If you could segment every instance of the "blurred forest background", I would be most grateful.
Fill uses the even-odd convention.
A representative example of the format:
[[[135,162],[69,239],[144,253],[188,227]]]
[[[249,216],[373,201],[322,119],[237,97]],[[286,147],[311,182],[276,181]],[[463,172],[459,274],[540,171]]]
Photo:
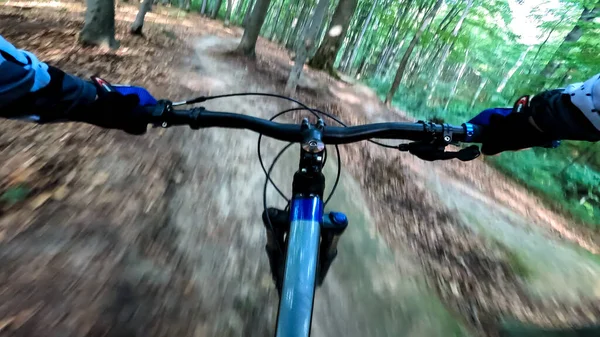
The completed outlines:
[[[246,28],[238,51],[252,57],[258,34],[287,48],[294,63],[286,88],[287,93],[293,92],[306,62],[313,68],[325,70],[338,78],[361,81],[374,89],[386,103],[399,107],[415,118],[435,118],[454,123],[462,123],[484,108],[511,106],[518,97],[584,80],[600,71],[600,3],[596,0],[341,0],[179,0],[159,0],[162,5],[172,6],[224,20],[226,25],[237,25]],[[538,193],[556,208],[594,227],[599,223],[600,213],[600,153],[594,144],[565,142],[556,150],[536,149],[487,158],[497,167]],[[106,43],[113,48],[119,47],[114,38],[114,24],[110,19],[114,14],[114,0],[87,0],[86,26],[81,33],[82,41],[94,44]],[[144,0],[131,31],[141,35],[145,13],[151,9],[153,0]]]

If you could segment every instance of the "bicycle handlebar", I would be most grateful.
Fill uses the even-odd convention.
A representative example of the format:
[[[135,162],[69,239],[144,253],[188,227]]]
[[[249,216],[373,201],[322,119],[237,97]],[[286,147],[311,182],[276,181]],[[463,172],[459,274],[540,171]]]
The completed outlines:
[[[326,126],[322,133],[322,141],[327,145],[346,144],[374,138],[385,139],[400,139],[416,141],[430,141],[436,139],[444,139],[448,144],[451,140],[465,143],[480,142],[482,130],[480,126],[467,123],[460,126],[453,126],[448,124],[388,122],[345,127]],[[155,117],[152,123],[166,127],[176,125],[188,125],[195,129],[211,127],[220,127],[251,130],[268,137],[284,141],[295,142],[301,142],[303,138],[303,132],[300,124],[279,123],[256,117],[234,113],[209,111],[202,108],[196,108],[188,110],[173,110],[169,106],[170,110]]]

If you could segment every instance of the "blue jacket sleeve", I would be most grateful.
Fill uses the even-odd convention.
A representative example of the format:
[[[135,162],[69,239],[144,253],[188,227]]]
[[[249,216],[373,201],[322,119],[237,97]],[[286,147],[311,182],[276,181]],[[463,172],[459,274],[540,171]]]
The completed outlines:
[[[76,107],[89,104],[96,99],[96,89],[91,83],[65,73],[40,61],[31,53],[17,49],[0,36],[0,117],[19,118],[26,118],[36,121],[41,121],[53,119],[60,119],[60,115],[66,115]]]

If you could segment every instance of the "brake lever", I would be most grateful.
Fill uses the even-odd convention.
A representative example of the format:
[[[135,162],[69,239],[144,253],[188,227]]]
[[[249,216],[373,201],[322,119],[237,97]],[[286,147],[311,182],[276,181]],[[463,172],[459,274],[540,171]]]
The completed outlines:
[[[408,152],[418,157],[423,160],[430,161],[443,160],[458,159],[462,161],[468,161],[473,160],[479,157],[481,153],[479,147],[475,145],[470,146],[457,151],[445,151],[446,144],[442,145],[433,143],[417,142],[411,142],[413,143],[401,144],[398,146],[398,150],[404,152]]]

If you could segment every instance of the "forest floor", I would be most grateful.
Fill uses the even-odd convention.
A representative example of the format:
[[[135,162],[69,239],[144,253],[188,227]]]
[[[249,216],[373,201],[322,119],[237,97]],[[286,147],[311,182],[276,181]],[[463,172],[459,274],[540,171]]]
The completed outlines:
[[[257,136],[249,132],[224,130],[152,129],[142,138],[79,124],[39,126],[9,120],[0,124],[0,336],[264,336],[273,332],[277,300],[264,251],[264,230],[261,221],[263,176],[255,153]],[[339,256],[323,287],[317,293],[313,327],[313,336],[424,336],[497,335],[502,321],[516,320],[550,328],[596,324],[600,318],[600,258],[600,239],[595,233],[569,225],[569,221],[548,209],[528,191],[487,166],[483,161],[427,163],[408,155],[362,143],[342,148],[343,173],[339,188],[329,207],[349,213],[350,227],[342,240]],[[242,29],[223,27],[222,23],[162,7],[147,15],[144,38],[126,34],[137,8],[124,4],[117,7],[117,35],[122,47],[115,52],[77,46],[75,37],[82,24],[82,3],[9,1],[0,5],[0,34],[18,46],[35,52],[40,58],[83,77],[98,73],[112,82],[143,85],[157,96],[176,100],[201,95],[246,91],[281,92],[291,65],[286,50],[260,38],[255,61],[232,54]],[[306,68],[296,98],[340,117],[348,124],[406,119],[404,112],[386,109],[371,90],[359,84],[336,81],[324,74]],[[223,99],[205,104],[210,108],[267,117],[290,106],[282,101],[255,97]],[[284,156],[273,177],[288,192],[295,163],[294,150]],[[269,163],[283,143],[266,140],[262,151]],[[270,189],[268,197],[276,205],[277,195]],[[329,182],[335,168],[327,169]]]

